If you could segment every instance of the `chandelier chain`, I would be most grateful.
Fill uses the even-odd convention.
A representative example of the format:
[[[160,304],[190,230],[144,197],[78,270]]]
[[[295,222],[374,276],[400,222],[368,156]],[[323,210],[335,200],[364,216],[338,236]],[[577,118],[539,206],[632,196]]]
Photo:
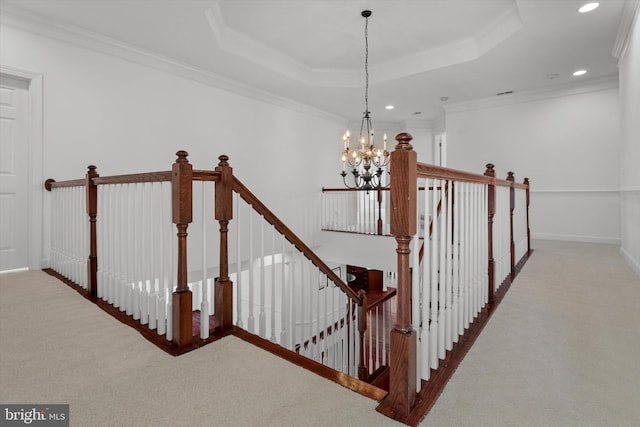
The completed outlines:
[[[372,15],[370,10],[363,10],[360,15],[365,18],[364,34],[365,38],[365,56],[364,60],[365,76],[365,110],[361,121],[359,139],[354,148],[350,148],[350,134],[348,130],[343,136],[344,149],[342,153],[343,170],[340,174],[346,187],[361,189],[367,191],[374,189],[387,188],[388,184],[384,183],[386,177],[385,170],[390,160],[390,155],[387,149],[387,137],[384,133],[382,147],[376,147],[374,140],[374,132],[371,121],[368,102],[369,76],[368,64],[369,54],[368,29],[368,17]],[[347,184],[347,165],[352,168],[350,175],[353,177],[353,185]]]
[[[369,83],[368,60],[369,53],[368,34],[368,16],[365,20],[365,107],[366,111],[365,114],[369,114],[368,101],[368,91]]]

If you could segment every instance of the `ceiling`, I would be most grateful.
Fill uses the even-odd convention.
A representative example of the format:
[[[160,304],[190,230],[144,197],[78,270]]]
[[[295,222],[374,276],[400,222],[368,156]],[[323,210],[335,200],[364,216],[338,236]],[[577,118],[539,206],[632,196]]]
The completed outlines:
[[[353,120],[358,120],[364,110],[365,19],[359,14],[366,8],[372,11],[368,26],[369,52],[369,105],[373,121],[394,122],[435,119],[443,114],[443,105],[490,97],[510,90],[514,93],[558,87],[617,75],[617,62],[612,53],[625,0],[600,0],[600,8],[582,15],[577,10],[587,0],[188,0],[0,0],[0,14],[28,16],[155,54],[186,66],[224,77]],[[589,71],[585,76],[573,77],[572,72],[581,68]],[[392,111],[383,108],[389,104],[396,106]]]

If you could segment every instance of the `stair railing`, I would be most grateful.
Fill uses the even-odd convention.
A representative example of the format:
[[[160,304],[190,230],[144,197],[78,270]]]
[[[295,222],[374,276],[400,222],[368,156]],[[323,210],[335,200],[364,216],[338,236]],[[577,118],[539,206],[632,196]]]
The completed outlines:
[[[233,184],[236,218],[230,233],[233,238],[230,264],[234,274],[236,286],[234,318],[237,326],[283,347],[351,376],[362,378],[367,369],[363,351],[366,328],[366,298],[349,287],[344,280],[346,273],[342,268],[342,277],[326,264],[289,228],[234,176]]]
[[[368,312],[365,295],[356,292],[345,283],[346,271],[340,276],[322,260],[233,175],[227,156],[221,156],[214,171],[193,170],[185,151],[179,151],[171,171],[101,177],[91,165],[85,179],[61,182],[47,180],[46,187],[52,193],[52,269],[80,286],[91,299],[103,301],[173,343],[179,353],[194,348],[194,312],[199,311],[200,339],[214,339],[234,332],[234,324],[256,335],[351,376],[366,378],[369,370],[365,353]],[[210,319],[215,322],[210,332]]]
[[[418,163],[410,142],[412,138],[408,133],[396,136],[398,143],[391,157],[391,231],[397,241],[398,275],[398,306],[397,321],[391,334],[390,386],[388,395],[377,410],[405,423],[414,424],[424,416],[506,291],[530,252],[528,215],[529,201],[529,179],[522,184],[516,183],[511,171],[505,181],[495,178],[494,165],[488,164],[484,175]],[[416,414],[416,405],[422,413]]]

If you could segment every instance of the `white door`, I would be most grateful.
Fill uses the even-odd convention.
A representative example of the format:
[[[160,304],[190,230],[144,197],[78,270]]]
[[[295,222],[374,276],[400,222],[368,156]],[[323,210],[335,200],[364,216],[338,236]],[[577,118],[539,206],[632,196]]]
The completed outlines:
[[[29,152],[28,137],[28,81],[14,78],[3,74],[0,77],[0,271],[22,268],[28,267],[28,243],[29,239],[27,225],[29,217],[28,206],[28,156]]]

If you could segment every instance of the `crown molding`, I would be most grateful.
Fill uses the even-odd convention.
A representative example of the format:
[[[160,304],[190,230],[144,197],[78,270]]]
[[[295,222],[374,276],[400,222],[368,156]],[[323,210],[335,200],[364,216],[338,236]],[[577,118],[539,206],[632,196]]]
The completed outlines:
[[[449,104],[444,106],[446,114],[456,113],[474,110],[499,107],[509,105],[538,101],[542,100],[575,95],[618,88],[618,75],[611,75],[577,83],[573,83],[534,90],[520,92],[504,96],[496,96]]]
[[[183,78],[238,95],[295,111],[319,117],[338,124],[344,124],[345,118],[337,115],[275,94],[222,76],[214,73],[126,43],[71,25],[51,20],[8,4],[2,4],[2,12],[0,16],[0,24],[98,52]]]
[[[227,25],[219,0],[211,0],[211,6],[205,13],[216,44],[227,53],[237,56],[307,85],[319,87],[361,87],[360,69],[341,69],[315,68],[303,63],[281,51],[265,44],[261,41],[239,32]],[[369,66],[375,76],[370,80],[373,84],[391,81],[407,76],[477,59],[523,28],[517,5],[514,1],[500,14],[494,19],[488,22],[475,34],[452,42],[379,64]]]
[[[619,60],[625,55],[629,41],[629,37],[634,23],[638,18],[640,7],[640,0],[626,0],[623,9],[617,34],[612,53],[615,58]]]

